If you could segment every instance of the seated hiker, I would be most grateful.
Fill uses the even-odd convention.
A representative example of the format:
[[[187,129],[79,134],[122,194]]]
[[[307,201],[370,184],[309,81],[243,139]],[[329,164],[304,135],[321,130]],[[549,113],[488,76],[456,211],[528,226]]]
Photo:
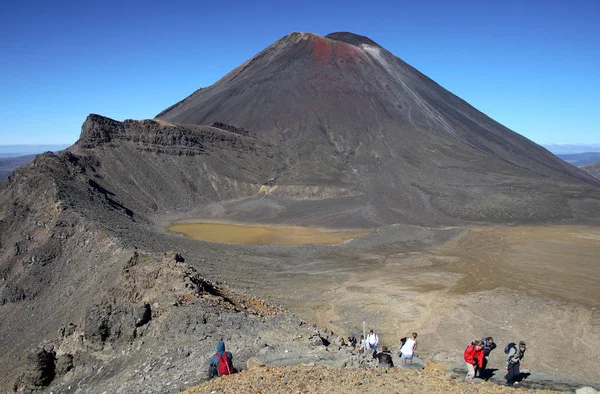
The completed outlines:
[[[507,375],[505,376],[507,383],[507,385],[511,386],[516,383],[518,383],[518,379],[520,378],[520,362],[523,358],[526,350],[526,344],[524,341],[520,341],[518,346],[514,343],[508,344],[505,348],[505,352],[507,355],[506,359],[507,367],[505,368],[507,371]]]
[[[233,367],[232,357],[233,359],[231,352],[225,351],[225,345],[223,341],[219,341],[216,346],[216,352],[211,358],[209,363],[209,367],[208,378],[211,379],[216,376],[222,376],[232,374],[238,371]]]
[[[356,348],[357,342],[357,340],[353,334],[352,334],[348,337],[347,341],[349,346],[353,348]]]
[[[413,357],[415,352],[417,348],[417,333],[413,332],[410,336],[408,336],[406,340],[400,349],[402,364],[412,364]]]
[[[366,341],[364,337],[364,335],[361,335],[359,343],[360,343],[359,352],[363,352],[367,349],[367,345]]]
[[[483,345],[480,340],[475,340],[465,349],[464,356],[464,360],[467,366],[467,374],[465,379],[469,380],[474,378],[476,376],[477,372],[483,365],[484,354]]]
[[[379,363],[379,368],[388,369],[388,368],[392,368],[394,367],[392,357],[392,355],[388,352],[388,348],[386,346],[382,346],[382,351],[378,353],[375,349],[373,353],[373,358],[374,358],[378,359]]]

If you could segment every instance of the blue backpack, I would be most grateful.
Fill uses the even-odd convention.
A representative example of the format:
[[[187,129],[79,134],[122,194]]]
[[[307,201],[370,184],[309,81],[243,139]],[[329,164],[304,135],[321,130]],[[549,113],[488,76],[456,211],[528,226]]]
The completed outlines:
[[[507,345],[506,346],[504,350],[505,354],[509,354],[511,348],[515,348],[516,350],[517,346],[516,343],[512,342]]]

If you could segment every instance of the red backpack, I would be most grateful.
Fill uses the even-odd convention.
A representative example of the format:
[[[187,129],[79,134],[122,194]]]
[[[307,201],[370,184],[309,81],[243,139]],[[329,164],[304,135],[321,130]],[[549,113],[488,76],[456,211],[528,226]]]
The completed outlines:
[[[225,351],[222,357],[219,353],[214,354],[217,356],[218,360],[218,370],[219,376],[221,376],[228,375],[233,373],[233,366],[232,361],[228,356],[228,352]]]

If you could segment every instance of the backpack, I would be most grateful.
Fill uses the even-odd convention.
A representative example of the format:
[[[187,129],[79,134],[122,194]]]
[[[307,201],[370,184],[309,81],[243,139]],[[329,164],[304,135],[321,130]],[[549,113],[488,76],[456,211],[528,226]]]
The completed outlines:
[[[507,345],[506,346],[504,350],[505,354],[509,354],[511,348],[515,348],[515,350],[518,350],[517,347],[516,343],[512,342]]]
[[[391,355],[386,353],[383,353],[381,356],[381,363],[389,365],[393,365],[393,361]]]
[[[224,352],[223,356],[217,353],[215,354],[218,360],[218,365],[217,367],[219,375],[220,376],[228,375],[233,373],[233,366],[232,361],[228,356],[228,352]]]

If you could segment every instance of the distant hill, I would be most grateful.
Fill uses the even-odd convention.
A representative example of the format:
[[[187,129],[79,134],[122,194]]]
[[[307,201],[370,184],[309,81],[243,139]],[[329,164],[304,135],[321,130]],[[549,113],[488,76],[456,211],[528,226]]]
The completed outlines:
[[[36,155],[39,154],[50,151],[56,153],[68,147],[68,144],[48,144],[46,145],[0,145],[0,181],[8,177],[15,169],[28,163],[34,160]]]
[[[581,169],[587,172],[594,177],[598,179],[600,179],[600,161],[593,164],[582,166]]]
[[[0,158],[0,181],[6,178],[17,168],[34,160],[35,154],[13,157]]]
[[[583,152],[585,153],[567,154],[557,154],[558,157],[567,162],[575,166],[583,166],[595,163],[600,161],[600,152]]]
[[[597,144],[542,144],[543,147],[547,149],[551,152],[557,155],[560,154],[571,154],[589,152],[600,152],[600,144],[596,143]]]

